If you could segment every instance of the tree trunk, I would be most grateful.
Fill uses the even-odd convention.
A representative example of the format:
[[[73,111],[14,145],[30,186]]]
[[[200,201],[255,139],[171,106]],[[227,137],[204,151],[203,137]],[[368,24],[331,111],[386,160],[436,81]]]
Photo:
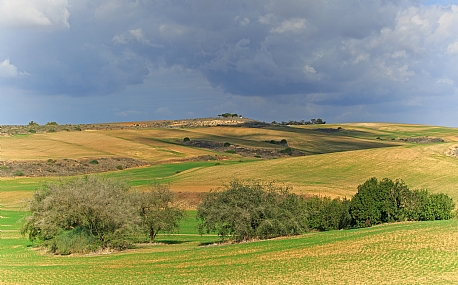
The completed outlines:
[[[154,231],[154,229],[150,229],[149,238],[150,236],[150,243],[153,243],[156,236],[157,232]]]

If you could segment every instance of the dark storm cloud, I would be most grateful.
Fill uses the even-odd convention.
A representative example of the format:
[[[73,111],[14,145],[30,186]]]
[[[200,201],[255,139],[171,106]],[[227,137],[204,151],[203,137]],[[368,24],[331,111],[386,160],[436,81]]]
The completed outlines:
[[[122,105],[122,96],[132,96],[126,92],[136,85],[138,94],[159,113],[170,115],[175,114],[173,106],[185,102],[179,112],[185,112],[186,107],[194,111],[202,104],[216,113],[225,108],[256,110],[239,102],[240,97],[265,108],[291,111],[291,116],[300,116],[304,111],[341,120],[360,117],[363,109],[369,115],[377,105],[397,110],[400,119],[405,118],[410,110],[428,110],[431,100],[439,102],[456,94],[458,75],[458,36],[455,31],[458,24],[458,6],[423,5],[421,1],[190,1],[103,0],[97,1],[73,0],[37,1],[27,0],[3,0],[0,4],[0,83],[5,90],[29,96],[60,95],[76,98],[88,98],[109,95]],[[141,114],[136,110],[120,110],[119,106],[110,106],[120,114]],[[192,103],[194,98],[205,98],[205,103]],[[193,78],[192,84],[183,78]],[[207,95],[199,97],[199,91]],[[173,101],[167,101],[168,95]]]

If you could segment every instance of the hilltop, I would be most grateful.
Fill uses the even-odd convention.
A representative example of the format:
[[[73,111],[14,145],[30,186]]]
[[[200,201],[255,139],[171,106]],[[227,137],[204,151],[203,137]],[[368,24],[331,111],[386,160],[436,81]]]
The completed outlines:
[[[218,118],[200,118],[176,120],[158,120],[150,121],[128,122],[85,124],[64,124],[60,125],[54,122],[49,122],[44,125],[40,125],[32,121],[27,125],[4,125],[0,126],[0,136],[10,136],[16,134],[43,133],[65,131],[101,130],[137,129],[160,128],[192,128],[199,127],[222,126],[249,126],[253,127],[267,124],[251,119],[238,117],[226,118],[216,117]]]

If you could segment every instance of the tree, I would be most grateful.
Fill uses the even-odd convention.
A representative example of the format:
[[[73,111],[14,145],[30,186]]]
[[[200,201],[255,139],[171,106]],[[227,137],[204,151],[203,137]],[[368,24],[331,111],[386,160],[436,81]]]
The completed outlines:
[[[373,225],[388,222],[400,221],[404,219],[404,209],[408,196],[409,190],[402,180],[393,181],[386,178],[381,180],[380,183],[375,177],[368,180],[363,184],[358,186],[358,192],[351,200],[350,209],[350,213],[356,226],[361,227]]]
[[[140,215],[142,218],[142,225],[144,229],[148,234],[150,242],[153,242],[157,234],[162,231],[171,232],[178,229],[180,220],[184,217],[185,212],[178,205],[174,204],[174,196],[172,191],[168,187],[161,185],[156,185],[148,192],[139,193],[139,201]]]
[[[349,211],[350,200],[338,198],[332,199],[328,197],[311,196],[305,200],[306,210],[308,214],[308,225],[310,229],[322,231],[342,229],[350,228],[351,223],[351,218]]]
[[[417,221],[437,220],[450,219],[452,216],[452,212],[455,206],[453,201],[448,195],[440,193],[441,194],[430,194],[427,190],[421,189],[423,190],[416,190],[411,192],[409,198],[408,203],[406,203],[406,215],[407,219]]]
[[[201,204],[199,204],[197,211],[197,217],[199,220],[199,230],[201,233],[206,232],[217,232],[223,240],[229,236],[236,241],[248,240],[255,238],[268,238],[298,234],[306,230],[306,214],[301,207],[301,200],[297,195],[290,193],[288,187],[281,187],[277,186],[272,183],[262,184],[258,182],[242,182],[237,180],[233,180],[221,191],[212,191],[206,195]]]
[[[452,212],[455,206],[453,201],[448,195],[441,193],[437,193],[439,194],[431,194],[429,199],[428,208],[430,209],[430,213],[433,213],[429,216],[430,220],[439,220],[450,219],[452,216]]]
[[[363,184],[358,186],[358,193],[351,199],[350,208],[350,213],[353,220],[353,224],[357,227],[369,226],[382,223],[406,220],[418,221],[421,220],[438,220],[451,218],[453,210],[455,206],[453,201],[447,194],[429,194],[427,190],[417,190],[411,191],[402,180],[393,181],[386,178],[380,181],[375,178],[371,178]]]
[[[315,120],[317,121],[314,122],[314,124],[325,124],[327,123],[320,118],[319,118]]]
[[[130,193],[128,185],[115,179],[102,178],[98,176],[86,176],[86,177],[69,180],[62,180],[58,182],[44,185],[34,196],[29,208],[31,215],[27,218],[22,230],[23,235],[28,233],[29,239],[41,243],[49,248],[54,252],[64,254],[79,251],[89,251],[98,248],[126,248],[131,242],[128,237],[140,222],[140,216]],[[72,244],[78,243],[82,240],[90,243],[77,248],[71,248]]]

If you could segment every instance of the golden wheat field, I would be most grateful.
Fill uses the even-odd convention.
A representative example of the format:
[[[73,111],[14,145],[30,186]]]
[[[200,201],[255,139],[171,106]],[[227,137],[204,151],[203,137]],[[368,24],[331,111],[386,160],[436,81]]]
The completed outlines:
[[[177,191],[194,191],[201,192],[216,188],[233,179],[259,179],[265,181],[275,181],[292,186],[295,192],[312,194],[349,197],[355,193],[356,187],[370,177],[402,179],[412,188],[427,188],[434,192],[444,192],[457,199],[458,193],[455,189],[458,184],[458,159],[446,155],[446,151],[457,145],[458,129],[429,126],[373,123],[352,124],[288,127],[255,128],[241,127],[210,127],[171,129],[105,130],[74,132],[62,132],[6,137],[0,137],[1,151],[0,160],[41,160],[66,158],[128,157],[145,160],[152,164],[163,163],[176,163],[207,155],[218,155],[224,158],[221,162],[179,171],[170,177],[171,188]],[[193,140],[200,140],[226,142],[243,147],[271,149],[280,149],[285,146],[268,143],[273,140],[287,139],[289,147],[299,150],[308,155],[296,157],[281,157],[274,159],[260,159],[253,157],[246,157],[205,148],[193,147],[181,144],[185,136]],[[409,143],[398,138],[423,137],[441,137],[445,142],[424,144]]]
[[[96,159],[104,157],[126,157],[147,161],[149,165],[99,174],[126,180],[134,187],[147,187],[152,182],[168,183],[170,188],[187,199],[195,198],[194,194],[217,188],[234,179],[276,182],[291,186],[296,193],[349,198],[357,192],[357,186],[371,177],[397,179],[403,179],[411,189],[426,188],[432,192],[445,193],[458,201],[458,158],[453,156],[458,138],[458,129],[429,126],[376,123],[298,126],[293,127],[275,126],[260,128],[236,127],[204,127],[169,129],[119,129],[42,133],[0,137],[0,161],[40,161],[44,163],[51,159]],[[189,216],[183,224],[183,230],[178,234],[163,234],[158,237],[158,243],[151,245],[144,244],[123,252],[86,255],[54,256],[33,248],[31,243],[19,233],[24,214],[24,198],[30,198],[41,184],[58,178],[51,176],[45,177],[3,177],[0,181],[0,284],[348,284],[458,284],[458,219],[430,222],[408,222],[376,226],[370,228],[313,233],[293,237],[243,243],[217,245],[218,237],[214,235],[198,236],[195,217]],[[226,143],[236,146],[235,152],[182,144],[185,137],[191,140]],[[258,150],[280,151],[287,147],[303,152],[302,156],[281,155],[277,157],[256,156]],[[238,148],[250,149],[249,155],[236,152]],[[430,142],[428,138],[442,138],[440,142]],[[424,138],[412,143],[409,138]],[[275,143],[285,139],[288,145]]]

